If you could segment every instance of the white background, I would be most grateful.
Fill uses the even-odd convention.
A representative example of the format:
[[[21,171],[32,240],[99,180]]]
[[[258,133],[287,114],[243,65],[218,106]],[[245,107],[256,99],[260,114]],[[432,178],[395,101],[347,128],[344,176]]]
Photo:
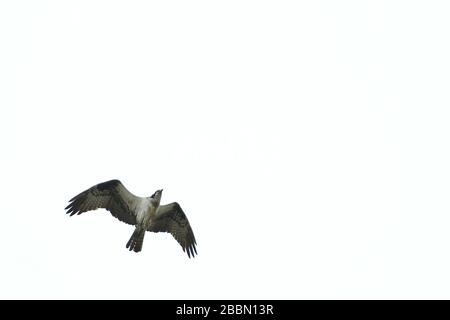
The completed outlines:
[[[0,298],[165,299],[283,299],[450,298],[450,203],[449,100],[450,76],[450,4],[442,1],[89,1],[1,1],[0,8],[0,129],[1,149]],[[150,196],[156,189],[164,188],[162,203],[178,201],[188,216],[197,238],[199,256],[190,260],[169,234],[147,233],[141,254],[129,253],[124,247],[134,228],[118,221],[102,210],[68,218],[63,209],[70,198],[94,184],[114,178],[120,179],[135,195]]]

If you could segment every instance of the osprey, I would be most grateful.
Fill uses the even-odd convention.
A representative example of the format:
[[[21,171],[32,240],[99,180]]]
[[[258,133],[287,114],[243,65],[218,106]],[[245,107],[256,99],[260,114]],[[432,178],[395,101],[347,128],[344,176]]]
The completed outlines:
[[[135,229],[126,246],[130,251],[138,252],[142,250],[144,236],[146,231],[157,232],[166,232],[171,233],[181,246],[183,251],[187,252],[189,258],[193,257],[197,254],[196,247],[196,241],[192,229],[186,216],[179,204],[175,202],[165,205],[160,205],[161,196],[163,190],[158,190],[150,197],[138,197],[129,192],[119,180],[110,180],[91,187],[73,198],[69,201],[69,205],[65,208],[67,214],[71,216],[100,208],[104,208],[109,211],[116,218],[125,223],[135,226]]]

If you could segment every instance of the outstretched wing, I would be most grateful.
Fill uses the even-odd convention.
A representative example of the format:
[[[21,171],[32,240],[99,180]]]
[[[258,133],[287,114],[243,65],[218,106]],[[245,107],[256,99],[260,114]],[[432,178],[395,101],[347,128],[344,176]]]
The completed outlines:
[[[132,225],[136,225],[136,216],[133,209],[138,198],[128,191],[119,180],[111,180],[96,185],[88,189],[71,199],[69,205],[65,208],[70,216],[93,210],[100,208],[104,208],[112,213],[112,215],[121,221]]]
[[[177,240],[182,247],[183,251],[187,252],[189,258],[193,257],[197,254],[196,247],[196,241],[191,227],[185,214],[178,203],[174,202],[166,205],[160,206],[157,211],[156,218],[151,224],[148,229],[148,231],[155,232],[166,232],[171,233],[173,237]]]

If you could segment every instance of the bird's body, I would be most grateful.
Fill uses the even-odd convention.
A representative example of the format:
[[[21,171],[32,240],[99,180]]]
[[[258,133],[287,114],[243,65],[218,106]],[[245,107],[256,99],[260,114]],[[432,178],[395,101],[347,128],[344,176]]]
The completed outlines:
[[[69,204],[66,208],[69,215],[79,214],[99,208],[104,208],[111,212],[112,215],[121,221],[135,226],[135,229],[126,246],[131,251],[140,252],[142,248],[144,236],[146,231],[157,232],[169,232],[180,244],[189,257],[193,256],[197,253],[196,248],[196,243],[194,235],[188,220],[180,206],[176,202],[165,205],[160,205],[162,190],[158,190],[150,197],[138,197],[130,193],[119,180],[112,180],[95,185],[71,199]]]
[[[157,210],[159,207],[159,203],[155,202],[157,201],[152,201],[152,199],[144,198],[140,198],[140,201],[137,207],[136,212],[136,218],[137,224],[142,225],[146,231],[150,225],[151,221],[154,220]]]

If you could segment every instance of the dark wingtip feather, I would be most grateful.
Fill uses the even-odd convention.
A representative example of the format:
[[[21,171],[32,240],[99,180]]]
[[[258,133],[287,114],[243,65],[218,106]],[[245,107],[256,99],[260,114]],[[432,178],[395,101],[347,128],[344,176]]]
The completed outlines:
[[[66,210],[66,214],[69,214],[74,211],[74,208],[73,203],[71,203],[64,209]]]
[[[80,214],[80,207],[86,197],[86,191],[85,191],[81,193],[69,200],[69,203],[65,209],[67,214],[71,214],[69,215],[72,216],[76,214]]]
[[[196,249],[195,245],[191,244],[186,248],[187,253],[189,258],[195,258],[196,254],[198,254]]]
[[[77,213],[77,209],[76,211],[75,207],[71,206],[70,208],[66,213],[70,215],[71,216],[72,216]]]

